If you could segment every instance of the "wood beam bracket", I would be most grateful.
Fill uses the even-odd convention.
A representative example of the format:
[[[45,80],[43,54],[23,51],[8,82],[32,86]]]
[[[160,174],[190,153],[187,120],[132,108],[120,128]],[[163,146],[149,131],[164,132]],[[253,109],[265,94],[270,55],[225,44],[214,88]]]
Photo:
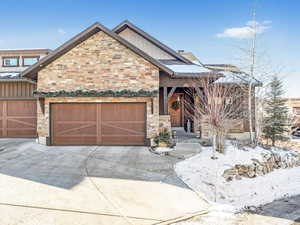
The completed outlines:
[[[177,87],[172,87],[172,88],[168,95],[168,99],[171,98],[175,91]]]

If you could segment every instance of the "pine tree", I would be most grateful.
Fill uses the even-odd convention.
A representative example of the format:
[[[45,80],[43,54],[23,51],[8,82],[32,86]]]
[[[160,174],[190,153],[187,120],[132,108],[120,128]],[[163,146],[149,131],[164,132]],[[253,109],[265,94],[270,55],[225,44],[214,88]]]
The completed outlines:
[[[285,141],[287,139],[284,134],[289,130],[287,129],[288,125],[288,109],[286,105],[283,97],[284,93],[283,84],[281,80],[279,80],[277,76],[274,76],[270,84],[270,88],[266,96],[265,114],[263,122],[263,130],[262,130],[264,138],[271,141],[274,147],[277,140]]]

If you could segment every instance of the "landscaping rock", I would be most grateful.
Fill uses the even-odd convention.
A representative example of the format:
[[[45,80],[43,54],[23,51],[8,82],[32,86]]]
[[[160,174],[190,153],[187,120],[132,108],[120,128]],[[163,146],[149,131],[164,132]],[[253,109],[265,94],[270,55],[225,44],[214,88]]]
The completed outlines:
[[[288,153],[281,155],[273,151],[265,151],[262,155],[262,160],[254,159],[256,158],[250,160],[254,163],[245,165],[239,164],[236,165],[232,168],[228,169],[223,172],[223,176],[226,181],[230,181],[234,179],[239,180],[243,177],[249,178],[253,178],[258,176],[262,176],[273,171],[276,169],[280,169],[291,168],[295,167],[300,166],[300,154],[294,153]]]

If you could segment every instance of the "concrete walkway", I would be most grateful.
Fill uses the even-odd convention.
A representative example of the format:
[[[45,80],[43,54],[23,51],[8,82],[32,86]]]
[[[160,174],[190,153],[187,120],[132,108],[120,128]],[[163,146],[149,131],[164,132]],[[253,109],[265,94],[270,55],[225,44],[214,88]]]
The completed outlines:
[[[0,139],[0,209],[1,213],[0,224],[23,225],[41,224],[46,225],[88,225],[92,224],[109,225],[134,224],[138,225],[149,224],[158,224],[162,221],[181,216],[206,209],[208,205],[174,175],[173,166],[177,159],[170,157],[161,156],[150,153],[146,147],[98,147],[94,146],[68,147],[48,147],[39,145],[29,139]]]

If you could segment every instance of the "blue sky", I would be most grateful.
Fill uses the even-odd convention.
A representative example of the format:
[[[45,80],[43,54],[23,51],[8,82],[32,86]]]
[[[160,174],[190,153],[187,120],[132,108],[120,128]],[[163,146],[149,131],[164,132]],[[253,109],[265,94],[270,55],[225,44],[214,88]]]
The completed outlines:
[[[194,52],[197,57],[204,63],[234,63],[237,56],[237,45],[246,40],[249,29],[247,22],[251,20],[252,0],[164,0],[118,0],[94,1],[72,0],[49,1],[21,0],[16,2],[4,1],[0,4],[1,13],[0,26],[0,49],[21,48],[49,48],[54,49],[88,26],[97,21],[110,28],[127,19],[174,49],[183,49]],[[258,42],[259,50],[270,57],[270,64],[275,68],[283,68],[282,75],[286,83],[288,97],[300,97],[300,70],[298,65],[300,56],[300,46],[299,42],[300,32],[300,0],[257,0],[257,16],[256,20],[259,24]]]

